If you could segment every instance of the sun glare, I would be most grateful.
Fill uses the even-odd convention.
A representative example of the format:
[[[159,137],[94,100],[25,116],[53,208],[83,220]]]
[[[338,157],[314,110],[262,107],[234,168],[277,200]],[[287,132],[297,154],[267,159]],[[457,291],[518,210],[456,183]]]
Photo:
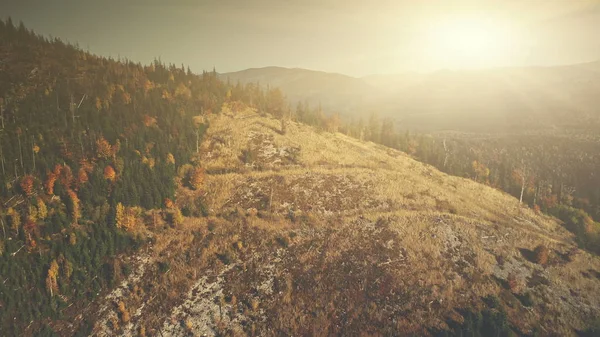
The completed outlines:
[[[487,18],[466,17],[464,18],[449,18],[440,20],[429,27],[429,50],[434,57],[442,61],[447,67],[456,68],[470,68],[494,66],[506,61],[509,56],[511,41],[509,31],[498,22]]]

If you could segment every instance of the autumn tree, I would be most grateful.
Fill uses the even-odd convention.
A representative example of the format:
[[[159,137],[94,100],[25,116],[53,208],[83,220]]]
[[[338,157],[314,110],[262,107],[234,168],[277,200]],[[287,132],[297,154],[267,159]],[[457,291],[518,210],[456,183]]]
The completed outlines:
[[[117,228],[125,230],[130,232],[134,230],[136,226],[136,221],[137,215],[136,208],[132,207],[125,207],[122,203],[118,203],[116,207],[116,213],[115,217],[116,223]]]
[[[34,177],[31,175],[26,175],[21,179],[20,186],[23,192],[27,197],[31,197],[33,195],[34,189]]]
[[[89,178],[87,173],[85,169],[83,167],[78,170],[77,186],[80,186],[88,182]]]
[[[174,165],[175,165],[176,161],[175,163],[175,158],[172,153],[168,153],[166,159],[167,163]]]
[[[77,223],[80,217],[80,202],[78,197],[75,191],[74,191],[70,189],[67,191],[69,198],[69,202],[67,205],[70,211],[73,223]]]
[[[114,182],[116,178],[116,173],[112,166],[108,165],[104,168],[104,178],[109,181]]]
[[[119,202],[116,206],[116,210],[115,219],[117,228],[121,228],[119,229],[125,228],[126,222],[126,215],[125,206],[121,203]]]
[[[490,172],[489,168],[484,164],[476,160],[472,162],[472,168],[475,175],[475,180],[483,183],[487,182]]]
[[[48,213],[46,204],[44,202],[41,198],[38,198],[37,201],[37,210],[38,218],[42,220],[43,220],[47,217]]]
[[[49,269],[47,273],[46,282],[45,280],[47,290],[50,294],[51,298],[56,293],[58,293],[58,286],[57,279],[59,272],[59,266],[56,260],[53,260],[50,265]]]
[[[47,178],[44,184],[44,186],[45,190],[48,195],[53,195],[54,193],[54,189],[55,183],[58,177],[54,172],[50,172],[47,174]]]
[[[106,159],[110,158],[113,154],[113,150],[111,145],[104,137],[100,137],[96,142],[96,153],[99,158]]]
[[[195,190],[199,190],[202,186],[205,179],[205,171],[203,168],[199,167],[195,167],[194,169],[190,171],[190,178],[189,176],[190,186]]]
[[[11,229],[18,235],[20,227],[21,227],[21,218],[19,213],[13,208],[9,208],[7,211],[9,222]]]

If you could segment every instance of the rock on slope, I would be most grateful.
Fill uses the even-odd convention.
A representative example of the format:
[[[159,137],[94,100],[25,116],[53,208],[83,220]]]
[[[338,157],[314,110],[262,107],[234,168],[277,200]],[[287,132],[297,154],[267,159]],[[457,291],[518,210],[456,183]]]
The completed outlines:
[[[207,137],[202,145],[199,161],[208,173],[202,191],[179,190],[177,203],[181,206],[200,198],[205,201],[208,217],[188,218],[177,229],[158,225],[149,229],[153,238],[141,257],[132,262],[136,269],[119,288],[87,310],[99,310],[92,332],[97,335],[138,334],[165,336],[264,335],[428,335],[468,323],[469,312],[483,313],[483,324],[497,323],[489,328],[518,334],[575,335],[600,315],[600,259],[577,249],[571,235],[554,219],[518,207],[518,201],[504,193],[462,178],[448,176],[395,150],[356,140],[340,134],[317,133],[313,128],[290,121],[285,135],[279,133],[280,121],[248,111],[241,114],[224,114],[211,118]],[[549,248],[548,261],[538,261],[533,251],[539,244]],[[129,314],[125,320],[119,302]]]

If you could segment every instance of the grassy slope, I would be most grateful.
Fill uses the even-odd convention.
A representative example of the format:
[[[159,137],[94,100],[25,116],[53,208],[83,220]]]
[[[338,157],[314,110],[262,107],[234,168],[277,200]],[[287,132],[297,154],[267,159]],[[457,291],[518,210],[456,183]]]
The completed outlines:
[[[447,320],[461,321],[460,308],[483,308],[483,296],[494,295],[506,309],[513,330],[523,333],[541,332],[572,335],[600,315],[600,260],[576,248],[570,234],[552,219],[518,207],[518,201],[505,193],[462,178],[448,176],[397,151],[336,134],[319,134],[307,126],[290,122],[285,135],[280,134],[280,121],[247,111],[239,114],[226,113],[211,118],[208,136],[201,149],[201,163],[208,173],[203,191],[180,190],[177,203],[181,206],[203,196],[206,200],[209,216],[205,218],[187,218],[183,225],[174,229],[160,225],[148,228],[155,240],[143,258],[131,263],[141,270],[124,279],[122,288],[108,295],[105,301],[94,305],[100,311],[93,330],[100,335],[117,331],[134,332],[143,327],[149,334],[182,335],[186,333],[243,335],[356,334],[360,331],[375,334],[421,334],[432,328],[445,328]],[[540,243],[550,248],[550,260],[545,267],[531,261],[531,251]],[[122,299],[132,317],[129,322],[121,321],[115,304]],[[534,303],[526,308],[517,298],[525,294],[531,294]],[[517,285],[511,290],[505,285],[509,274],[515,275]]]

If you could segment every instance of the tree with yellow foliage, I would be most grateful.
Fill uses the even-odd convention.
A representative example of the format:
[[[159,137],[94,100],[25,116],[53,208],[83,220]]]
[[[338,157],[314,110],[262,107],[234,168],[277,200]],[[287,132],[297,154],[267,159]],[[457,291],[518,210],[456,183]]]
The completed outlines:
[[[136,216],[134,208],[125,207],[122,203],[119,202],[116,207],[116,224],[117,228],[123,229],[129,232],[136,228]]]
[[[21,221],[20,214],[12,207],[7,210],[7,214],[9,218],[9,221],[11,229],[18,235],[20,227],[21,227]]]
[[[40,220],[44,220],[47,217],[48,213],[46,205],[42,199],[38,197],[37,202],[37,213],[38,217]]]
[[[175,90],[175,97],[177,98],[181,98],[187,100],[189,100],[192,96],[191,90],[183,83],[179,83]]]
[[[113,154],[112,146],[111,145],[104,137],[100,137],[96,142],[96,149],[97,155],[99,158],[106,159],[110,158]]]
[[[175,158],[172,153],[168,153],[167,156],[167,163],[174,165],[175,165],[176,161],[175,163]]]
[[[487,182],[490,172],[489,168],[486,165],[475,160],[475,161],[472,162],[472,167],[475,174],[475,180],[483,183]]]
[[[46,283],[46,287],[51,296],[54,296],[55,293],[58,293],[58,288],[57,279],[59,272],[59,266],[56,260],[53,260],[50,265],[45,283]]]

